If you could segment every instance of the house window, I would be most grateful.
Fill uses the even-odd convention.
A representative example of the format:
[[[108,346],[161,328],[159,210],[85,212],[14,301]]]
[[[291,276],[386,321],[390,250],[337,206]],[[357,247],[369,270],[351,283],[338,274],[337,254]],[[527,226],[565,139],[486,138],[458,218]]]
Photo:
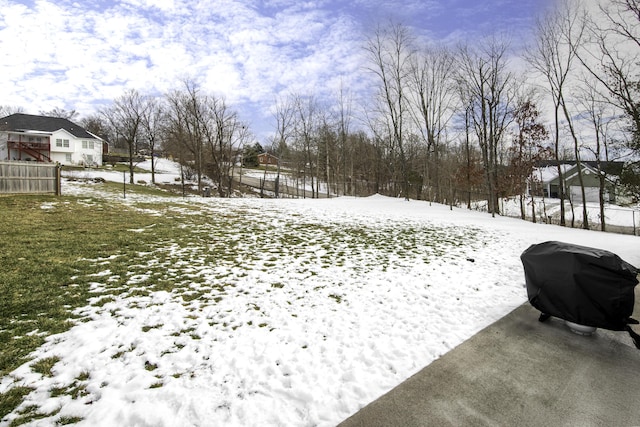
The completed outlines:
[[[62,139],[56,139],[56,147],[62,147]]]
[[[89,149],[93,149],[95,148],[94,141],[89,141]]]
[[[67,163],[71,163],[72,161],[72,154],[70,153],[66,153],[65,156],[65,160]]]
[[[88,147],[88,142],[86,141],[82,141],[82,147],[83,149],[87,149]]]
[[[68,148],[69,146],[69,140],[67,139],[63,139],[62,141],[63,147]]]
[[[93,155],[86,155],[86,160],[87,164],[93,164]]]

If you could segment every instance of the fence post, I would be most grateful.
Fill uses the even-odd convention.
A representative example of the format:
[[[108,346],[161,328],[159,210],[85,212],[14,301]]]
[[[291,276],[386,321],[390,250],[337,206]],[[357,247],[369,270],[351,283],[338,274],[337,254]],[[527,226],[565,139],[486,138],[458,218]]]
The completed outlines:
[[[56,163],[55,172],[55,195],[60,197],[61,193],[61,171],[62,167],[60,163]]]

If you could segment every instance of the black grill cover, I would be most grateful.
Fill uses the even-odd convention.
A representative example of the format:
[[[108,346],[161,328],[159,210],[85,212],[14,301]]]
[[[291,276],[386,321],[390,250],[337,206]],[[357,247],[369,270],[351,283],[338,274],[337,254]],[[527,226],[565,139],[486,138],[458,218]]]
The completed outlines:
[[[553,241],[530,246],[520,257],[524,267],[527,291],[529,302],[543,313],[582,325],[613,330],[626,330],[634,307],[634,288],[638,283],[637,276],[640,271],[613,253],[604,250]]]

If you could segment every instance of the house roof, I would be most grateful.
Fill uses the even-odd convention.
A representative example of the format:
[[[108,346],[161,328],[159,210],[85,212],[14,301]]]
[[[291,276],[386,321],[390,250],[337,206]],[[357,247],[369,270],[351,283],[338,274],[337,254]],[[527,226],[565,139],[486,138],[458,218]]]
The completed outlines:
[[[77,138],[97,139],[95,136],[80,126],[67,119],[55,117],[33,115],[18,113],[0,118],[0,130],[11,131],[30,131],[53,132],[64,129],[72,135]]]
[[[590,166],[596,170],[599,168],[608,175],[620,175],[626,162],[618,161],[606,161],[582,160],[581,164]],[[552,167],[556,168],[558,164],[565,165],[576,165],[577,162],[573,160],[541,160],[536,163],[537,168]]]
[[[537,178],[543,183],[546,184],[558,179],[558,170],[557,166],[545,166],[543,167],[535,168],[533,174]],[[569,179],[577,174],[577,164],[560,164],[564,180]],[[585,162],[581,164],[583,170],[586,170],[595,175],[598,175],[598,170],[594,167]],[[608,182],[613,182],[608,175],[606,178]]]
[[[558,172],[556,166],[546,166],[542,167],[539,167],[534,170],[534,177],[539,178],[542,183],[547,183],[554,180],[558,177]],[[564,164],[560,166],[564,174],[570,166]]]

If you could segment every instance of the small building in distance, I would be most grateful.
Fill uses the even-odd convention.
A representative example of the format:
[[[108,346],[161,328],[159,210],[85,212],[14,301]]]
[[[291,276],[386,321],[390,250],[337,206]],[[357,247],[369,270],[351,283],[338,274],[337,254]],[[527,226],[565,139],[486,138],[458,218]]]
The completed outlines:
[[[528,191],[531,195],[531,185],[535,187],[534,195],[538,195],[542,192],[545,197],[555,198],[559,198],[560,179],[559,178],[557,165],[544,165],[535,169],[530,180]],[[561,165],[565,191],[565,196],[578,203],[582,202],[582,193],[578,173],[578,167],[576,163],[566,163]],[[599,197],[600,179],[598,170],[588,162],[581,162],[582,178],[585,188],[585,192],[586,202],[599,202]],[[605,175],[605,202],[614,203],[616,185],[615,181],[616,175]]]
[[[257,155],[259,166],[265,166],[274,165],[274,166],[278,164],[278,158],[275,156],[268,153],[262,153]]]

